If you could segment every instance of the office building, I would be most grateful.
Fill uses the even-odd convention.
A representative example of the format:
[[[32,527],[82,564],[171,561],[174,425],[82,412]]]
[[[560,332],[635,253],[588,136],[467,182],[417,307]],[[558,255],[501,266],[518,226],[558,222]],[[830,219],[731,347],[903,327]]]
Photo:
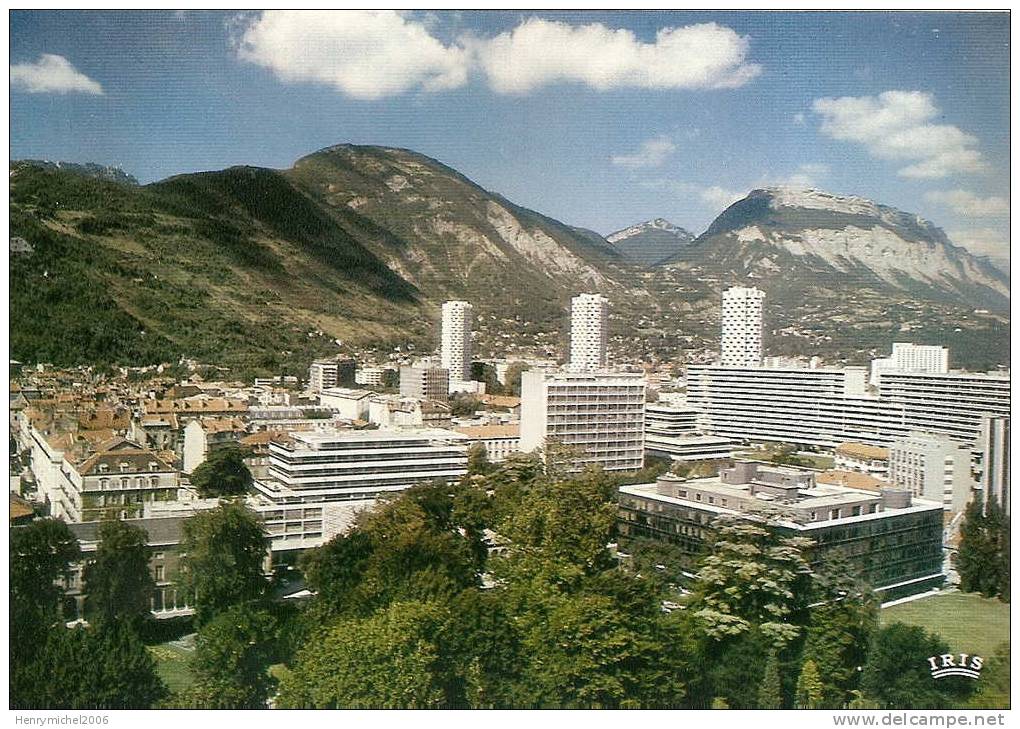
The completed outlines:
[[[323,359],[314,361],[309,368],[309,389],[315,392],[320,392],[328,388],[339,387],[351,387],[355,384],[356,364],[352,359]]]
[[[984,416],[982,420],[979,444],[982,455],[980,480],[982,504],[987,505],[990,501],[996,503],[1009,515],[1010,509],[1010,416]]]
[[[480,444],[484,447],[487,460],[491,463],[501,463],[512,454],[520,452],[520,424],[497,424],[495,425],[465,426],[453,428],[455,431],[465,436],[470,447]]]
[[[441,367],[448,370],[450,383],[456,383],[470,381],[472,354],[472,305],[465,301],[446,301],[442,307],[441,344]]]
[[[725,366],[746,367],[756,367],[761,365],[762,357],[762,329],[764,292],[754,287],[731,287],[723,292],[721,335],[721,364]]]
[[[946,437],[931,433],[914,433],[890,445],[888,479],[893,485],[910,491],[914,496],[942,503],[946,511],[959,512],[965,508],[971,494],[973,483],[971,476],[971,448],[959,444]]]
[[[563,446],[576,470],[597,464],[607,471],[637,470],[643,466],[645,381],[641,374],[564,372],[532,370],[522,374],[520,439],[522,452],[530,452],[553,443]]]
[[[655,403],[645,405],[645,456],[666,457],[676,461],[690,461],[728,459],[732,456],[734,444],[729,438],[698,433],[698,412],[691,407]]]
[[[447,403],[450,389],[450,374],[447,369],[418,364],[413,366],[403,366],[400,370],[400,396]]]
[[[255,484],[257,489],[275,502],[289,503],[292,498],[298,503],[373,499],[384,493],[403,490],[416,483],[438,479],[452,481],[466,474],[467,447],[464,436],[448,430],[426,429],[337,430],[330,432],[300,432],[270,442],[268,478]]]
[[[608,299],[598,294],[580,294],[571,300],[571,324],[570,328],[568,369],[577,372],[594,372],[607,368]]]
[[[906,491],[887,489],[877,493],[833,485],[819,485],[810,471],[739,462],[716,477],[685,480],[667,473],[655,483],[619,487],[619,530],[621,548],[625,550],[634,538],[655,539],[679,546],[687,571],[696,572],[712,541],[720,520],[744,519],[766,526],[784,536],[806,537],[815,543],[804,554],[816,572],[834,557],[888,599],[926,592],[944,581],[942,544],[943,518],[941,504],[915,499]]]

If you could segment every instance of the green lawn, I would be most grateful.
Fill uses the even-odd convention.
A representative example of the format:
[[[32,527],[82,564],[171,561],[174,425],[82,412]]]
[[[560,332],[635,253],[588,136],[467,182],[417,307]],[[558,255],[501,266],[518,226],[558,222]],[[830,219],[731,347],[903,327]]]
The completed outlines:
[[[176,693],[189,687],[192,683],[193,679],[188,667],[188,662],[194,650],[186,650],[170,643],[164,643],[159,645],[150,646],[149,649],[156,661],[157,673],[172,693]]]
[[[1009,642],[1009,605],[998,600],[985,598],[977,594],[953,592],[941,594],[886,608],[881,611],[881,623],[901,622],[918,625],[937,633],[945,639],[953,650],[988,657],[993,655],[998,645]]]

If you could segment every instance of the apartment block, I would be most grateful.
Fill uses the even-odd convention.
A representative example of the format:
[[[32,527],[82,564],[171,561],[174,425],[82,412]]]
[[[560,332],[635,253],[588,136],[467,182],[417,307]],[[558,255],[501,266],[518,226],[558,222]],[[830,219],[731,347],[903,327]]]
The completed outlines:
[[[624,373],[592,373],[532,370],[522,374],[521,415],[521,451],[530,452],[555,442],[569,451],[573,467],[577,469],[597,465],[608,471],[638,470],[643,466],[644,432],[645,382],[643,375]]]

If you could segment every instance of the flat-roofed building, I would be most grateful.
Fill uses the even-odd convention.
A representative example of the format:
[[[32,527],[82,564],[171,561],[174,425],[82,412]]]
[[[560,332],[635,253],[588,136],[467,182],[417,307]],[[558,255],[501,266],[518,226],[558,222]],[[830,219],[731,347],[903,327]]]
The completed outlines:
[[[949,351],[946,347],[931,345],[919,345],[899,342],[892,345],[892,352],[890,357],[872,360],[871,371],[871,383],[876,386],[880,381],[883,372],[909,372],[948,373],[948,363]]]
[[[868,393],[866,387],[866,368],[779,368],[690,365],[687,369],[688,404],[700,412],[699,430],[739,441],[776,442],[830,448],[849,441],[885,446],[908,432],[903,405],[881,399]]]
[[[971,496],[973,485],[971,474],[971,449],[956,442],[946,436],[932,433],[914,432],[907,437],[893,443],[890,448],[888,479],[896,486],[910,490],[913,495],[942,503],[947,511],[960,512],[965,508]]]
[[[879,380],[878,393],[883,400],[903,408],[904,422],[908,429],[943,434],[958,442],[973,446],[980,437],[982,417],[986,415],[1010,416],[1010,375],[1006,373],[978,373],[956,372],[938,374],[922,373],[884,372]]]
[[[450,372],[444,368],[420,365],[404,366],[400,368],[400,381],[399,388],[401,396],[446,403],[450,390]]]
[[[289,438],[270,441],[268,478],[256,482],[256,488],[275,501],[283,493],[302,502],[375,499],[382,494],[405,489],[417,483],[433,480],[455,480],[466,474],[467,448],[465,436],[452,431],[435,429],[414,429],[400,430],[379,429],[292,433]]]
[[[816,571],[833,558],[847,561],[856,574],[889,599],[924,592],[944,582],[942,541],[943,519],[941,504],[911,498],[910,492],[888,489],[878,493],[817,483],[812,472],[740,462],[714,478],[684,479],[666,474],[653,483],[619,487],[619,530],[623,549],[635,539],[655,539],[679,546],[685,568],[695,573],[722,520],[744,519],[764,525],[782,535],[810,538],[815,544],[806,550],[806,558]]]
[[[521,407],[521,450],[528,453],[555,443],[564,447],[574,470],[596,465],[608,471],[627,471],[641,469],[644,459],[644,427],[645,381],[642,374],[551,371],[531,370],[522,374]]]

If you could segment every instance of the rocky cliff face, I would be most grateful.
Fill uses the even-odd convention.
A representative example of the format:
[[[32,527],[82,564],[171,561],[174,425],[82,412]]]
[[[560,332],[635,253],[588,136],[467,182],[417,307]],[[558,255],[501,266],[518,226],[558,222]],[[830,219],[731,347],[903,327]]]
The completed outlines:
[[[699,265],[722,274],[797,282],[801,287],[850,285],[878,287],[933,298],[948,298],[972,305],[1008,309],[1009,280],[1000,270],[952,243],[942,230],[920,217],[858,197],[836,195],[812,189],[772,188],[756,190],[724,211],[697,240],[666,262]]]

